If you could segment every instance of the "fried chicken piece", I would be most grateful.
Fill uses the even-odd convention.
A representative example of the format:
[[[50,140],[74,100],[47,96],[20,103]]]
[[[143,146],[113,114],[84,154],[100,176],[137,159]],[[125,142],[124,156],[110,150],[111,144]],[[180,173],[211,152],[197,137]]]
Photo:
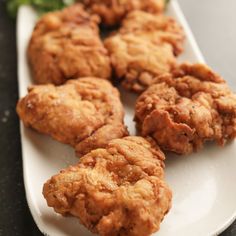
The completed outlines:
[[[40,84],[51,83],[58,85],[62,84],[69,79],[75,79],[79,77],[85,77],[89,76],[100,77],[106,79],[110,79],[111,71],[110,61],[102,42],[99,37],[99,31],[98,24],[100,19],[96,16],[91,16],[86,12],[85,12],[81,4],[76,4],[61,11],[52,12],[45,15],[39,20],[33,32],[29,43],[27,52],[33,75],[35,81]]]
[[[157,78],[154,84],[149,87],[137,100],[135,118],[137,125],[143,136],[149,136],[153,137],[161,148],[181,154],[188,154],[201,148],[206,140],[215,140],[219,145],[224,145],[226,141],[236,138],[236,96],[229,88],[224,80],[205,65],[201,64],[182,64],[178,69],[171,74],[164,75]]]
[[[17,105],[17,112],[20,117],[26,126],[31,127],[41,133],[49,135],[60,142],[71,145],[75,148],[78,155],[82,155],[98,147],[105,147],[108,141],[114,138],[120,138],[127,135],[127,130],[123,123],[124,114],[123,107],[120,100],[118,90],[111,85],[108,81],[97,78],[81,78],[77,80],[72,80],[63,85],[57,87],[53,85],[40,85],[29,87],[29,93],[24,98],[20,99]]]
[[[165,5],[165,0],[112,0],[85,0],[83,1],[86,7],[93,13],[94,13],[98,14],[101,18],[102,19],[102,23],[109,26],[113,26],[119,24],[121,20],[125,17],[126,14],[134,10],[140,10],[149,12],[154,13],[161,13],[164,11]]]
[[[171,45],[166,43],[155,43],[145,37],[138,37],[134,34],[118,34],[106,39],[104,44],[108,50],[110,55],[111,61],[113,67],[117,78],[123,80],[122,84],[127,90],[131,90],[135,92],[139,93],[143,91],[152,83],[154,78],[159,75],[166,73],[174,69],[176,65],[176,59],[173,53]]]
[[[185,37],[182,27],[172,18],[164,15],[156,15],[141,11],[136,11],[129,13],[123,21],[119,32],[123,34],[132,33],[139,37],[145,37],[150,38],[154,41],[161,42],[165,42],[171,44],[175,55],[179,55],[183,50],[183,44]]]
[[[182,28],[171,18],[161,15],[159,16],[137,10],[129,13],[122,23],[122,26],[117,34],[114,35],[105,40],[105,46],[108,50],[111,59],[111,63],[114,69],[117,78],[123,80],[122,85],[127,89],[139,93],[143,91],[152,83],[154,78],[171,71],[176,67],[176,60],[175,55],[178,55],[182,51],[182,47],[184,36]]]
[[[71,215],[79,218],[80,222],[88,228],[89,230],[102,236],[146,236],[158,230],[165,214],[169,211],[171,204],[172,192],[163,180],[163,165],[164,155],[157,146],[154,146],[142,137],[126,137],[122,139],[111,140],[105,149],[96,149],[81,158],[78,164],[63,170],[45,183],[43,189],[43,194],[47,202],[48,206],[53,207],[56,212],[65,215]]]

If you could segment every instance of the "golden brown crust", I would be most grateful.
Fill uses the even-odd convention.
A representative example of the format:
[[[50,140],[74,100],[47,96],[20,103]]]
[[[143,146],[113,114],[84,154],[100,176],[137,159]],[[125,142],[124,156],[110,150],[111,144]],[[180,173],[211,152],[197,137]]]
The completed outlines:
[[[159,75],[166,73],[174,69],[176,65],[176,60],[171,47],[170,44],[164,43],[159,43],[153,42],[144,36],[135,37],[137,35],[128,33],[126,34],[118,34],[106,39],[104,43],[110,55],[112,65],[114,69],[117,79],[123,79],[123,85],[126,89],[134,91],[139,93],[143,91],[152,83],[154,78]]]
[[[164,15],[159,14],[159,15],[149,13],[137,10],[137,11],[130,12],[122,22],[121,28],[119,32],[123,34],[131,33],[136,35],[137,37],[144,36],[153,41],[158,43],[162,42],[169,43],[173,47],[174,55],[179,55],[183,50],[183,44],[185,37],[182,27],[172,18]]]
[[[89,76],[99,77],[109,79],[111,74],[110,61],[106,51],[99,37],[99,31],[98,27],[99,19],[97,16],[91,16],[86,12],[85,12],[81,4],[76,4],[61,11],[52,12],[45,15],[40,19],[36,25],[31,37],[28,48],[28,57],[31,67],[34,79],[39,84],[52,83],[58,85],[63,84],[66,80]]]
[[[137,10],[129,13],[123,21],[120,29],[118,33],[106,39],[104,44],[108,51],[111,59],[111,63],[116,75],[117,79],[123,80],[122,84],[125,89],[139,93],[145,90],[149,85],[153,83],[154,78],[171,71],[175,69],[176,65],[176,60],[175,56],[182,52],[183,48],[184,34],[182,28],[172,18],[161,15],[155,15]]]
[[[101,17],[103,25],[104,24],[110,26],[116,25],[120,23],[122,19],[126,16],[126,14],[134,10],[140,10],[153,13],[160,13],[164,11],[165,5],[165,1],[163,0],[111,0],[84,0],[84,3],[90,11],[97,14]]]
[[[17,111],[24,124],[33,128],[39,132],[49,135],[61,142],[75,146],[78,156],[84,154],[95,148],[106,146],[107,142],[114,138],[119,138],[127,135],[127,130],[123,123],[124,112],[119,97],[119,91],[111,85],[108,81],[97,78],[81,78],[77,80],[72,80],[61,86],[47,85],[40,85],[29,87],[29,94],[23,98],[19,100],[17,107]],[[105,133],[112,132],[112,134]]]
[[[54,208],[56,212],[65,215],[69,214],[79,218],[80,222],[86,226],[91,231],[103,236],[117,235],[124,236],[145,236],[157,231],[164,216],[170,210],[172,194],[170,190],[163,180],[163,170],[162,166],[164,157],[163,153],[152,147],[152,145],[144,139],[140,137],[124,137],[126,138],[112,140],[105,149],[100,149],[94,150],[81,158],[77,165],[69,167],[53,177],[44,184],[43,194],[49,206]]]
[[[222,145],[227,141],[236,138],[236,95],[232,93],[228,86],[222,78],[205,65],[201,64],[195,64],[193,65],[185,63],[180,66],[173,74],[169,74],[158,77],[153,85],[148,88],[137,100],[135,118],[139,129],[144,136],[149,135],[154,138],[161,148],[181,154],[189,153],[202,147],[204,142],[208,140],[214,140]]]

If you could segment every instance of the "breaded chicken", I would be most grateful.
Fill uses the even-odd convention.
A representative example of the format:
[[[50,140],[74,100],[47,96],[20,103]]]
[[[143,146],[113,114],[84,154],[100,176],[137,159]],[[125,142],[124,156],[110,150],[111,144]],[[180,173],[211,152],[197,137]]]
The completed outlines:
[[[136,10],[136,11],[130,12],[122,22],[121,28],[119,32],[123,34],[131,33],[136,35],[138,37],[146,37],[153,40],[154,42],[157,41],[157,43],[161,42],[165,42],[171,44],[175,55],[179,55],[183,50],[183,43],[185,38],[183,30],[181,26],[172,18],[161,14],[157,15],[152,14],[145,12]]]
[[[28,47],[28,57],[34,79],[38,84],[52,83],[58,85],[62,84],[69,79],[75,79],[79,77],[85,77],[89,76],[100,77],[105,79],[109,79],[111,74],[110,61],[99,35],[99,31],[98,24],[100,19],[96,16],[91,16],[86,12],[80,4],[76,4],[61,11],[52,12],[45,15],[38,21],[32,34]]]
[[[110,26],[118,25],[121,21],[126,15],[128,13],[134,10],[141,10],[153,13],[161,13],[164,11],[165,5],[165,0],[111,0],[83,0],[83,1],[85,5],[92,13],[96,13],[97,14],[101,17],[103,25],[104,24]]]
[[[56,212],[65,215],[71,215],[79,218],[80,222],[88,228],[89,230],[102,236],[147,236],[158,230],[165,214],[170,210],[172,194],[163,179],[163,166],[164,154],[156,146],[154,147],[146,140],[140,137],[126,137],[122,139],[111,140],[105,149],[96,149],[81,158],[78,164],[63,170],[45,183],[43,189],[43,194],[47,202],[48,206],[53,207]]]
[[[110,55],[112,65],[114,69],[117,79],[123,80],[123,85],[127,90],[131,90],[139,93],[143,91],[152,83],[154,78],[164,73],[170,72],[176,65],[176,59],[173,53],[172,46],[167,43],[161,43],[153,42],[145,37],[138,37],[134,34],[117,34],[106,39],[105,42],[105,46],[108,50]]]
[[[135,120],[137,121],[137,125],[143,136],[150,136],[155,139],[157,143],[162,149],[172,151],[181,154],[186,154],[199,149],[203,146],[204,142],[208,140],[215,140],[219,145],[224,145],[226,141],[236,138],[236,96],[229,88],[224,80],[205,65],[201,64],[183,64],[172,74],[163,75],[156,79],[155,83],[148,88],[138,99],[136,105]]]
[[[40,85],[29,87],[29,93],[24,98],[20,99],[17,105],[17,112],[23,122],[26,126],[31,127],[41,133],[49,135],[60,142],[71,145],[76,148],[77,154],[81,155],[86,153],[93,149],[100,147],[105,147],[108,141],[115,138],[120,138],[127,135],[127,130],[123,123],[124,114],[123,107],[120,100],[118,90],[111,85],[108,81],[102,79],[92,78],[81,78],[77,80],[72,80],[63,85],[57,87],[53,85]]]

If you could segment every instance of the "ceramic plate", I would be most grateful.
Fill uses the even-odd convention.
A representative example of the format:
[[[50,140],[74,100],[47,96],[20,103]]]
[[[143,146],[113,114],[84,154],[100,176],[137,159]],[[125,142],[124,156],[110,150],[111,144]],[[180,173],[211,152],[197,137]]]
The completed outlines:
[[[232,222],[236,214],[236,143],[232,142],[223,148],[213,145],[209,145],[199,152],[186,157],[182,157],[171,154],[167,154],[166,168],[166,179],[173,191],[173,206],[170,212],[165,218],[161,225],[161,230],[153,235],[164,236],[202,236],[219,234],[223,230]],[[68,146],[59,143],[46,136],[37,133],[31,130],[26,128],[21,124],[21,133],[23,165],[25,188],[29,207],[36,224],[43,233],[51,236],[74,235],[80,235],[87,236],[92,234],[80,224],[78,220],[72,217],[63,217],[55,213],[52,208],[48,208],[42,194],[42,187],[44,182],[63,168],[78,161],[74,154],[73,149]],[[20,97],[26,95],[28,85],[32,84],[32,82],[26,58],[26,47],[37,17],[34,11],[29,7],[24,6],[20,8],[18,16],[18,29],[17,33],[18,55],[18,68],[19,90]],[[173,0],[169,5],[167,13],[176,19],[184,28],[187,38],[185,45],[185,51],[179,59],[180,61],[201,62],[205,62],[199,50],[192,34],[176,1]],[[135,96],[131,94],[121,91],[122,96],[122,100],[125,106],[126,114],[125,120],[131,134],[135,134],[133,119],[133,111]]]

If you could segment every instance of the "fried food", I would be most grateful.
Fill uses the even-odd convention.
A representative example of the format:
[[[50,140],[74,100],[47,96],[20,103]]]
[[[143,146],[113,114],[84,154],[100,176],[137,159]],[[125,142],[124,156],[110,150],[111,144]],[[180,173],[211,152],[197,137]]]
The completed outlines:
[[[172,193],[163,180],[163,165],[164,155],[157,147],[140,137],[126,137],[122,139],[117,139],[110,141],[106,149],[96,149],[81,158],[78,164],[63,170],[45,183],[43,189],[43,194],[47,202],[48,206],[53,207],[56,212],[65,215],[71,215],[79,218],[80,222],[88,228],[89,230],[102,236],[137,236],[146,236],[158,230],[165,214],[167,213],[171,206]]]
[[[184,39],[184,34],[182,28],[171,18],[161,15],[155,15],[138,10],[130,13],[127,16],[123,21],[119,32],[105,40],[105,46],[108,50],[111,59],[111,63],[116,76],[119,80],[123,80],[122,83],[123,87],[129,90],[139,93],[145,90],[152,83],[154,78],[171,71],[176,67],[176,56],[181,53],[183,49],[182,47]]]
[[[92,12],[97,14],[101,17],[103,24],[110,26],[116,25],[120,23],[120,21],[124,18],[126,14],[134,10],[141,10],[153,13],[161,13],[164,11],[165,5],[165,0],[112,0],[85,0],[83,1],[86,7]]]
[[[229,88],[224,80],[205,65],[201,64],[182,64],[178,69],[171,74],[163,75],[156,79],[155,83],[148,88],[138,99],[136,105],[135,120],[140,131],[143,136],[150,136],[155,139],[157,143],[162,149],[172,151],[181,154],[188,154],[201,148],[206,140],[216,141],[220,145],[224,145],[226,141],[234,139],[236,135],[236,96]]]
[[[185,37],[182,27],[172,18],[161,14],[157,15],[152,14],[145,12],[137,10],[138,11],[133,11],[126,16],[122,23],[121,28],[119,32],[123,34],[132,33],[139,37],[145,37],[154,41],[160,42],[164,42],[168,43],[173,46],[173,50],[175,55],[179,55],[183,50],[183,44]]]
[[[134,34],[119,34],[119,33],[106,39],[104,43],[109,52],[111,60],[112,65],[114,69],[117,79],[123,80],[122,84],[127,90],[131,90],[135,92],[139,93],[145,90],[153,81],[155,77],[168,72],[174,69],[176,65],[176,59],[173,53],[172,46],[167,43],[159,43],[149,40],[145,37],[138,37]]]
[[[69,79],[75,79],[79,77],[85,77],[89,76],[100,77],[106,79],[110,79],[111,72],[110,61],[102,42],[99,37],[99,31],[98,24],[100,19],[96,16],[91,16],[86,12],[85,12],[81,4],[76,4],[61,11],[52,12],[47,14],[40,19],[36,25],[31,37],[28,48],[28,57],[34,79],[38,84],[52,83],[58,85],[62,84]]]
[[[71,145],[75,148],[78,155],[83,155],[93,149],[100,147],[105,147],[108,141],[115,138],[120,138],[128,134],[126,128],[123,123],[124,114],[123,107],[120,100],[118,90],[111,85],[108,81],[97,78],[79,78],[81,79],[69,81],[65,84],[57,87],[53,85],[37,85],[29,88],[29,93],[24,98],[20,99],[17,105],[17,110],[18,114],[25,125],[34,129],[41,133],[49,135],[60,142]]]

